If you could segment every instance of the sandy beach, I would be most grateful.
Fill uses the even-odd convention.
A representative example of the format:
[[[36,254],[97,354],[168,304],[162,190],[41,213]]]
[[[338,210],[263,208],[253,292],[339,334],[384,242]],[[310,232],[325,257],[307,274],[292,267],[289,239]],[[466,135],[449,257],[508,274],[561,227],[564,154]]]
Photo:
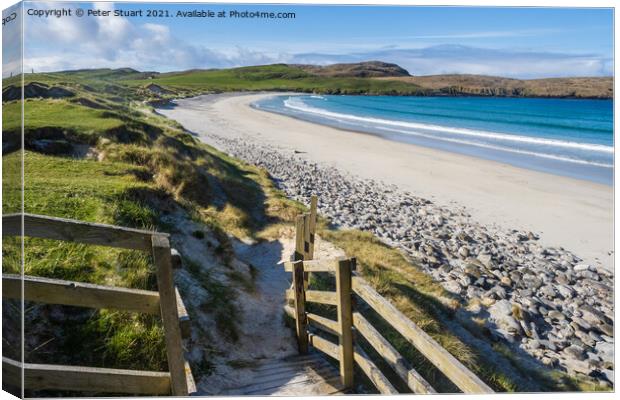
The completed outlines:
[[[568,249],[595,267],[613,268],[613,187],[517,168],[504,164],[387,140],[373,135],[341,130],[255,109],[250,104],[270,94],[241,95],[210,95],[177,101],[177,107],[159,111],[165,115],[176,120],[210,144],[214,144],[207,134],[212,133],[231,138],[247,138],[291,152],[301,152],[299,156],[318,163],[332,166],[358,177],[397,185],[401,189],[445,206],[456,205],[464,206],[475,220],[483,224],[508,229],[531,231],[539,235],[541,245]]]

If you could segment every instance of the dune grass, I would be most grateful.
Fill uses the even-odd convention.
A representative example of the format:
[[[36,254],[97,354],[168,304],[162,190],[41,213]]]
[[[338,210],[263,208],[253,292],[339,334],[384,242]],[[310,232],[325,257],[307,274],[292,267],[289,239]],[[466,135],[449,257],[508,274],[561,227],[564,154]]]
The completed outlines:
[[[50,126],[50,122],[53,121],[53,126],[62,129],[69,129],[86,133],[90,132],[94,133],[120,127],[123,122],[103,110],[98,110],[72,103],[66,100],[34,100],[30,99],[24,102],[24,124],[27,129],[36,129]],[[7,131],[21,128],[21,102],[15,101],[3,105],[3,130]]]
[[[114,365],[123,368],[165,370],[165,354],[161,323],[156,317],[104,310],[85,310],[72,307],[33,304],[26,306],[25,321],[25,332],[36,332],[52,340],[46,344],[26,342],[25,355],[30,362],[80,361],[81,365],[105,366]],[[26,212],[91,221],[119,224],[141,228],[153,228],[157,225],[156,211],[134,196],[136,192],[157,190],[152,186],[139,181],[132,172],[136,167],[126,164],[80,160],[44,155],[26,151],[24,160],[26,187],[24,195]],[[31,275],[151,290],[155,288],[150,255],[141,252],[31,238],[26,238],[24,244],[24,273]],[[19,201],[19,188],[5,187],[3,208],[12,208],[14,203]],[[3,246],[3,260],[19,259],[19,246]],[[72,316],[68,319],[48,318],[49,325],[41,326],[40,313],[63,314]],[[3,272],[15,272],[16,263],[4,263]],[[20,154],[14,153],[3,157],[3,162],[10,163]]]

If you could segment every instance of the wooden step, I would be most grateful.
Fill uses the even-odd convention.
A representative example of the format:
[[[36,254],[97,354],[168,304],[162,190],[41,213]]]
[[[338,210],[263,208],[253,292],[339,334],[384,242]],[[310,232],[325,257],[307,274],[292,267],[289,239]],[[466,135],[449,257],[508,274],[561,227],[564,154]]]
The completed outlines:
[[[284,396],[321,395],[336,394],[342,392],[343,388],[340,382],[340,376],[337,367],[329,363],[319,353],[312,353],[308,355],[296,355],[281,359],[264,362],[253,369],[252,380],[247,385],[237,388],[229,394],[244,395],[280,395]]]

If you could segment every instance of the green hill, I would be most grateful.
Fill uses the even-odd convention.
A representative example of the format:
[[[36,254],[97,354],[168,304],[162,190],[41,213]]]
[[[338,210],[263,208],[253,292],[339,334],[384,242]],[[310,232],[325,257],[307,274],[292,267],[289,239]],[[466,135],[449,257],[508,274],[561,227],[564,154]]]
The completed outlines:
[[[197,70],[160,74],[146,81],[180,93],[212,91],[216,92],[261,90],[266,91],[290,91],[329,94],[364,94],[387,95],[424,95],[425,91],[415,84],[397,81],[383,81],[354,77],[343,77],[321,76],[313,74],[300,67],[281,64],[216,70]],[[145,85],[145,80],[138,80],[132,79],[124,82],[129,85],[136,86]]]

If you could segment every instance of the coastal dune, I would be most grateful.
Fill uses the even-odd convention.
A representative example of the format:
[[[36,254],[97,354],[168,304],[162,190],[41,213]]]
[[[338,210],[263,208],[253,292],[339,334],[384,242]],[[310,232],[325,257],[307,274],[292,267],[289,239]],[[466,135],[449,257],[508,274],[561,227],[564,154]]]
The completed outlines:
[[[337,129],[251,108],[252,103],[272,94],[209,95],[176,101],[176,107],[159,110],[162,114],[175,119],[206,142],[218,146],[210,134],[227,138],[258,142],[322,165],[332,166],[345,173],[361,178],[384,182],[445,207],[464,207],[474,220],[481,224],[508,231],[514,229],[532,232],[537,235],[542,246],[565,248],[596,268],[613,269],[613,190],[610,186],[518,168],[505,164],[388,140],[374,135]]]

